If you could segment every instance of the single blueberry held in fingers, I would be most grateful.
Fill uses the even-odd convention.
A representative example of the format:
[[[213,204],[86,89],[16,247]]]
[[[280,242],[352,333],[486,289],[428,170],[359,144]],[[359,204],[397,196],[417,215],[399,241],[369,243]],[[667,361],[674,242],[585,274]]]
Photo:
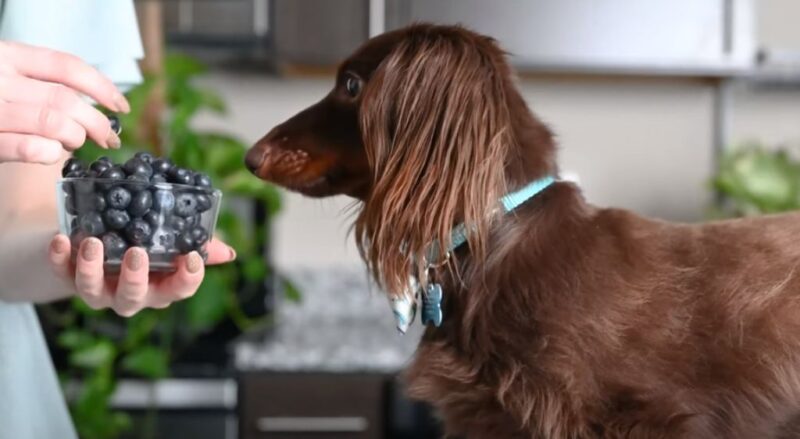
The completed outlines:
[[[100,213],[96,212],[89,212],[79,217],[79,221],[80,229],[88,235],[93,236],[98,236],[105,232],[106,228],[101,217]]]
[[[103,216],[106,226],[110,229],[115,230],[119,230],[123,229],[127,226],[130,221],[130,217],[128,213],[124,210],[114,209],[109,209],[104,212]]]
[[[197,173],[194,177],[194,184],[199,187],[205,188],[209,188],[213,185],[212,184],[210,177],[206,174],[202,173]]]
[[[152,205],[153,201],[152,195],[149,190],[141,190],[133,195],[132,199],[128,207],[128,212],[134,217],[140,217],[147,213],[150,209]]]
[[[107,206],[114,209],[118,209],[123,210],[127,208],[130,203],[131,199],[131,194],[126,188],[119,186],[112,188],[107,192],[106,197]]]
[[[83,163],[79,159],[75,158],[69,158],[65,163],[62,169],[62,177],[67,178],[67,175],[71,173],[84,170]]]
[[[180,232],[184,231],[187,227],[186,220],[178,216],[172,216],[170,219],[169,224],[175,231]]]
[[[186,254],[194,250],[195,250],[195,244],[190,232],[184,232],[177,237],[176,241],[175,246],[181,254]]]
[[[125,230],[125,233],[129,243],[136,246],[142,246],[151,240],[152,228],[147,222],[142,219],[133,219],[128,225]]]
[[[167,213],[171,211],[175,206],[176,199],[173,193],[169,190],[155,190],[153,198],[153,209],[159,212],[163,213]]]
[[[125,162],[122,167],[126,174],[130,176],[131,175],[138,174],[146,176],[149,179],[153,172],[151,166],[140,159],[134,157]]]
[[[175,208],[174,213],[182,217],[188,217],[193,215],[197,213],[197,202],[196,198],[193,194],[189,193],[181,193],[176,196],[175,201]]]
[[[195,195],[196,205],[197,203],[196,210],[201,213],[208,211],[211,207],[211,199],[207,195],[203,194],[199,194]]]
[[[159,174],[166,175],[173,166],[172,162],[168,159],[164,158],[157,158],[152,161],[151,165],[154,174]]]
[[[117,116],[115,115],[107,115],[108,119],[111,126],[112,131],[118,135],[120,135],[122,131],[122,126]]]
[[[124,239],[116,232],[107,232],[102,236],[102,240],[104,248],[106,259],[115,259],[113,260],[121,259],[128,247]]]
[[[151,153],[143,151],[139,152],[138,152],[133,156],[136,158],[144,162],[144,163],[151,164],[154,158]]]

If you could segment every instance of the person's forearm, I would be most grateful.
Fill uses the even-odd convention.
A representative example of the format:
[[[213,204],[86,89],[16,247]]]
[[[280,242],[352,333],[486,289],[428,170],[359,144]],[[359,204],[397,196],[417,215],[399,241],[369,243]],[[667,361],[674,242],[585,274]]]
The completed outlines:
[[[5,227],[5,230],[0,232],[0,301],[50,302],[68,297],[75,293],[74,286],[68,281],[56,276],[48,261],[48,246],[56,231],[53,224],[17,224]]]

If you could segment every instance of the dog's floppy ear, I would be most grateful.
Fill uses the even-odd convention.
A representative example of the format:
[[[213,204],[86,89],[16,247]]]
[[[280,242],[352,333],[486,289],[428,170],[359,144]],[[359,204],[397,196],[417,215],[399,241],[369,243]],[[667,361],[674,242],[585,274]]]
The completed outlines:
[[[468,238],[471,255],[480,261],[485,253],[486,232],[499,199],[505,191],[504,163],[509,145],[513,141],[506,95],[508,69],[503,54],[492,41],[456,28],[443,29],[423,28],[399,42],[376,70],[365,88],[360,108],[360,121],[364,144],[374,178],[371,191],[356,222],[356,236],[362,255],[378,280],[391,294],[400,294],[410,274],[419,274],[427,248],[434,240],[449,246],[451,229],[460,222],[466,222],[472,231]]]

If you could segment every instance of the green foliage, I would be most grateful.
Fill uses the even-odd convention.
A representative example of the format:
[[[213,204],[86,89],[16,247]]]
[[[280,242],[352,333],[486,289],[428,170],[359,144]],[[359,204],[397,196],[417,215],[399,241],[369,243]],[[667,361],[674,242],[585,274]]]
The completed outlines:
[[[713,180],[713,187],[725,197],[725,215],[742,216],[789,211],[800,208],[800,162],[785,149],[770,149],[758,144],[748,144],[727,155],[723,160],[719,171]]]
[[[103,150],[90,142],[75,153],[86,162],[105,155],[116,161],[124,161],[138,151],[149,151],[157,155],[168,156],[178,165],[206,172],[224,194],[216,234],[237,250],[237,263],[207,267],[205,279],[193,297],[162,310],[145,310],[130,319],[121,318],[109,311],[94,311],[76,298],[66,312],[51,306],[42,315],[49,316],[50,324],[61,330],[56,344],[68,352],[69,369],[61,372],[65,383],[76,380],[83,383],[70,408],[82,439],[109,439],[117,437],[131,426],[125,413],[114,412],[109,405],[118,378],[122,373],[149,379],[168,377],[170,364],[177,352],[228,317],[243,330],[269,321],[268,315],[254,321],[240,309],[239,291],[252,291],[254,286],[264,282],[270,272],[256,242],[267,238],[264,226],[242,218],[229,206],[232,199],[261,200],[271,216],[280,210],[280,193],[276,188],[261,181],[245,170],[243,164],[247,146],[241,140],[227,133],[198,131],[192,127],[192,120],[201,110],[224,116],[226,109],[224,99],[212,90],[197,87],[192,81],[206,71],[205,67],[194,59],[180,55],[169,55],[166,60],[163,75],[146,77],[144,82],[126,93],[132,109],[129,114],[119,116],[123,129],[121,136],[123,147],[118,150]],[[159,90],[163,91],[166,103],[159,141],[147,138],[139,130],[148,115],[148,105]],[[282,280],[291,297],[299,300],[299,291]]]

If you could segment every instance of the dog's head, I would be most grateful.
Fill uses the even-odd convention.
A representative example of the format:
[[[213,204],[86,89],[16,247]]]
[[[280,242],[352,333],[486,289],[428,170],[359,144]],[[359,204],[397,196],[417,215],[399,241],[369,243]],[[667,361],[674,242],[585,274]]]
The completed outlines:
[[[311,197],[348,194],[364,202],[356,223],[356,236],[363,255],[380,281],[391,291],[397,291],[422,264],[425,249],[434,239],[447,246],[453,225],[463,221],[472,225],[469,243],[471,254],[479,257],[484,249],[484,236],[498,199],[506,191],[508,167],[518,166],[522,158],[511,150],[516,143],[513,110],[530,117],[524,103],[512,85],[504,54],[491,39],[458,27],[421,24],[390,32],[371,39],[340,65],[333,90],[320,101],[274,128],[247,153],[246,165],[259,177]]]

